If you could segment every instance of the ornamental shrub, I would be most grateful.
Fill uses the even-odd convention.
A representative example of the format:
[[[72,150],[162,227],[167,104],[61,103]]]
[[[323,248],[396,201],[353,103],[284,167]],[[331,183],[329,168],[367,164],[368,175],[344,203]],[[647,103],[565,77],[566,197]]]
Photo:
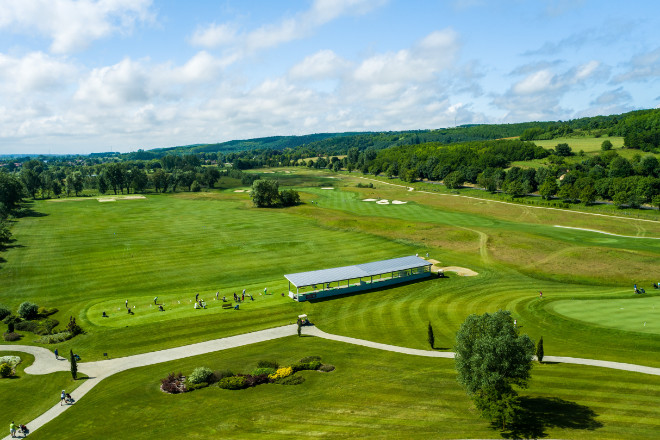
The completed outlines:
[[[213,383],[217,382],[226,377],[231,377],[235,375],[229,370],[218,370],[213,372],[213,378],[211,382],[212,383]]]
[[[275,381],[289,376],[294,372],[292,367],[282,367],[277,370],[274,374],[269,375],[270,379]]]
[[[21,362],[21,358],[18,356],[4,356],[0,357],[0,364],[6,363],[10,365],[11,367],[15,367]]]
[[[0,366],[0,377],[5,378],[6,378],[12,375],[13,371],[12,367],[7,363],[2,363]]]
[[[253,370],[251,374],[255,376],[266,374],[264,375],[270,375],[275,373],[277,369],[272,368],[262,367],[254,370]]]
[[[19,334],[14,332],[10,332],[12,333],[5,333],[3,336],[4,340],[8,342],[12,342],[18,340],[23,336]]]
[[[11,322],[8,324],[8,328],[7,333],[13,333],[15,329],[15,324],[12,322]]]
[[[54,344],[63,342],[72,338],[73,337],[69,331],[62,332],[50,335],[44,335],[34,341],[41,344]]]
[[[21,318],[17,316],[13,315],[9,315],[5,317],[3,321],[6,324],[10,324],[8,323],[12,322],[15,324],[19,322],[21,322]]]
[[[20,304],[17,312],[20,317],[27,320],[31,320],[37,318],[38,314],[38,305],[27,301]]]
[[[262,360],[257,363],[257,367],[262,368],[271,368],[275,370],[276,370],[280,367],[279,366],[278,362],[274,361],[266,360]]]
[[[320,361],[316,360],[309,362],[302,362],[294,364],[292,366],[294,372],[298,371],[307,370],[316,370],[322,365]]]
[[[244,379],[245,387],[253,387],[261,384],[270,383],[269,375],[265,374],[261,374],[259,375],[246,375],[242,376]]]
[[[161,387],[162,391],[172,394],[177,394],[182,393],[187,391],[187,388],[185,384],[183,375],[179,372],[179,374],[171,373],[165,378],[161,380]]]
[[[218,382],[218,386],[223,389],[234,390],[241,389],[245,387],[245,376],[233,376],[231,377],[226,377],[222,379]]]
[[[192,384],[188,384],[186,387],[186,391],[188,392],[193,391],[197,389],[204,388],[209,386],[209,383],[205,382],[200,382],[202,383]]]
[[[213,374],[212,370],[206,367],[199,367],[194,370],[187,379],[187,383],[194,384],[199,384],[205,382],[208,384],[212,378]]]
[[[11,312],[9,308],[3,305],[0,305],[0,320],[4,320],[3,319],[11,314]]]
[[[321,361],[321,357],[319,356],[307,356],[298,361],[301,363],[306,363],[316,361]]]
[[[335,366],[330,364],[322,364],[318,370],[322,372],[330,372],[334,370],[335,370]]]

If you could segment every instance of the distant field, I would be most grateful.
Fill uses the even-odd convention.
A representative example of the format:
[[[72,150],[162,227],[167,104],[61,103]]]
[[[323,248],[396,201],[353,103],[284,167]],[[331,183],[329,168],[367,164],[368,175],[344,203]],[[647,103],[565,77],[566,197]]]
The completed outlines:
[[[548,140],[535,140],[534,143],[545,148],[554,148],[557,144],[566,143],[571,147],[574,153],[578,153],[582,149],[585,153],[601,151],[601,146],[604,140],[609,140],[613,145],[613,149],[619,149],[623,147],[624,137],[610,137],[604,136],[599,138],[591,137],[573,137],[559,138]]]
[[[631,294],[631,298],[623,299],[577,300],[569,300],[552,302],[549,308],[560,314],[572,318],[601,326],[630,331],[645,333],[660,334],[660,296],[640,297]],[[646,295],[655,292],[650,285]]]

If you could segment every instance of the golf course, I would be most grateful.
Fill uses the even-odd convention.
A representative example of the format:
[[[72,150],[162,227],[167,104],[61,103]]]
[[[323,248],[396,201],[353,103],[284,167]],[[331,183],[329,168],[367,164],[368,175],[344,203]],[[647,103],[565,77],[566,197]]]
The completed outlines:
[[[0,255],[0,303],[14,310],[25,300],[57,311],[49,317],[64,326],[72,316],[85,332],[58,344],[37,343],[38,335],[21,331],[22,339],[0,345],[0,354],[22,357],[13,379],[0,381],[6,416],[27,424],[58,403],[60,389],[70,393],[90,379],[73,380],[66,370],[43,375],[25,373],[35,357],[12,349],[14,343],[79,354],[82,364],[123,358],[295,324],[298,315],[306,314],[317,329],[331,334],[417,350],[452,353],[458,329],[469,315],[508,309],[519,330],[535,341],[543,337],[546,356],[582,358],[660,368],[660,291],[652,286],[660,281],[660,222],[511,203],[439,191],[383,177],[368,179],[353,173],[292,167],[268,169],[268,177],[300,193],[302,204],[285,208],[254,208],[247,186],[234,185],[197,192],[153,193],[124,198],[98,195],[29,201],[29,213],[12,224],[13,244]],[[129,369],[108,376],[64,412],[29,435],[36,440],[70,438],[240,438],[244,439],[335,438],[391,438],[395,439],[532,437],[604,439],[657,438],[660,427],[660,375],[558,362],[534,363],[529,388],[521,389],[522,422],[504,432],[492,429],[457,381],[453,359],[392,352],[303,334],[299,336],[289,336]],[[446,270],[444,278],[436,277],[318,301],[296,302],[289,297],[285,274],[325,269],[426,253],[440,267],[468,268],[476,276],[463,276],[455,270]],[[296,386],[264,385],[237,391],[212,386],[181,394],[165,394],[159,382],[170,373],[190,374],[197,367],[248,373],[264,359],[288,366],[307,356],[317,356],[336,367],[332,372],[299,371],[306,381]],[[230,300],[246,291],[239,309],[223,306],[223,296]],[[435,332],[435,349],[426,341],[429,322]],[[645,288],[645,294],[635,294],[633,285]],[[202,299],[206,308],[195,307]]]

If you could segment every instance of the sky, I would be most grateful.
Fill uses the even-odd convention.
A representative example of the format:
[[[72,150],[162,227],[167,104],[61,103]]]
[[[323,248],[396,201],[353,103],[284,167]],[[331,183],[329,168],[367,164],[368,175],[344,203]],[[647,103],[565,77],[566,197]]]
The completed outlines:
[[[52,154],[127,151],[270,136],[353,131],[386,131],[445,128],[468,123],[502,123],[541,120],[563,120],[660,107],[660,3],[656,0],[351,0],[221,0],[217,1],[133,0],[0,0],[0,154]]]

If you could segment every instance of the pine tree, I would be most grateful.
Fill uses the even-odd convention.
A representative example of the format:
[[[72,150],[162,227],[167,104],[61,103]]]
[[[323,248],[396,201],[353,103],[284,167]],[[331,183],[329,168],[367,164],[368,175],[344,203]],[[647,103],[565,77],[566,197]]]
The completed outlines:
[[[432,326],[430,322],[429,321],[428,328],[428,341],[432,350],[434,347],[434,335]]]
[[[543,338],[541,337],[537,345],[536,355],[539,362],[542,363],[542,362],[544,355],[543,342]]]
[[[70,350],[70,362],[72,378],[75,380],[77,379],[77,362],[72,350]]]

